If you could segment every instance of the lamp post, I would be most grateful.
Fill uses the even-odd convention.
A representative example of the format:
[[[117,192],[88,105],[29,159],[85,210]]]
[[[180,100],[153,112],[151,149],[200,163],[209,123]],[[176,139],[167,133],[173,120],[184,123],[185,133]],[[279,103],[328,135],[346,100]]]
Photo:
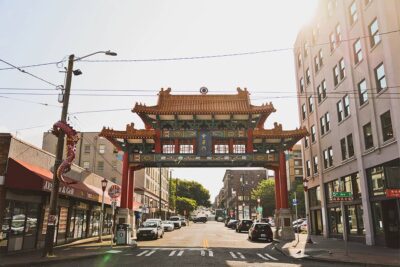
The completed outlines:
[[[44,248],[42,256],[46,257],[50,257],[54,255],[53,249],[54,247],[54,238],[56,223],[55,218],[57,218],[57,206],[59,189],[60,183],[59,178],[57,175],[57,171],[62,161],[64,146],[64,140],[65,134],[61,131],[62,132],[58,135],[57,144],[54,167],[53,170],[53,181],[51,193],[50,198],[48,221],[45,240]],[[62,110],[61,119],[60,121],[65,123],[67,118],[69,101],[71,86],[72,74],[79,75],[83,73],[79,70],[73,70],[73,65],[75,61],[78,61],[93,55],[101,53],[111,56],[116,56],[117,53],[109,51],[99,51],[87,55],[82,57],[75,58],[74,54],[70,55],[68,61],[68,66],[67,70],[63,97],[59,101],[63,103]]]
[[[245,207],[245,203],[243,201],[242,206],[242,217],[243,221],[245,218],[244,211]]]
[[[105,192],[108,182],[108,180],[104,178],[101,182],[102,188],[102,201],[100,217],[100,229],[99,238],[98,242],[102,242],[103,225],[104,221],[104,196]]]

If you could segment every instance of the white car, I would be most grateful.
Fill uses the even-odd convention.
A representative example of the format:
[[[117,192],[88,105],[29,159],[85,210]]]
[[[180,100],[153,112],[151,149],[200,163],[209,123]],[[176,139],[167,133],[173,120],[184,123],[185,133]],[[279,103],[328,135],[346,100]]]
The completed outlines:
[[[165,232],[166,231],[173,231],[175,227],[173,222],[171,221],[162,221],[162,226]]]

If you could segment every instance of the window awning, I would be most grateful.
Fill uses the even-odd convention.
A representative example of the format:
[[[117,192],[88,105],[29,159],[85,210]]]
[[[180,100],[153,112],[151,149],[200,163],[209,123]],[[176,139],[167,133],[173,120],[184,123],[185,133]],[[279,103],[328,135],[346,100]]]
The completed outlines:
[[[10,158],[9,157],[7,171],[5,178],[5,185],[7,188],[24,190],[51,192],[52,186],[53,174],[51,171],[23,161]],[[59,194],[77,198],[89,200],[98,202],[101,196],[82,182],[76,181],[76,184],[64,184],[60,182]],[[66,182],[75,181],[67,177],[65,177]]]

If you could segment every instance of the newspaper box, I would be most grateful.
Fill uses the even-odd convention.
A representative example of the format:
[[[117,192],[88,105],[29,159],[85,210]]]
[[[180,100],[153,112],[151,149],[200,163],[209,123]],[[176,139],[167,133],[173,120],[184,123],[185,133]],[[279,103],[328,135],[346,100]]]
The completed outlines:
[[[117,224],[116,239],[116,244],[119,245],[130,245],[131,243],[131,232],[132,230],[129,224]]]

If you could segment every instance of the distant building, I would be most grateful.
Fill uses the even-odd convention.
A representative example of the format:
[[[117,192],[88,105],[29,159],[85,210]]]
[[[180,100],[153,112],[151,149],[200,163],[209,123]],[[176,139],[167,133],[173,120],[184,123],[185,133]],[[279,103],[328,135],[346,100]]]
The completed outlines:
[[[288,190],[292,190],[294,186],[300,183],[301,185],[303,182],[303,169],[302,156],[301,145],[297,144],[296,143],[291,150],[286,152],[286,162],[288,185]]]
[[[249,218],[255,218],[257,215],[256,211],[257,201],[250,199],[251,193],[252,190],[257,187],[260,181],[266,178],[267,170],[234,170],[228,169],[225,173],[223,179],[223,198],[220,200],[225,204],[223,206],[226,208],[228,216],[238,218],[236,219]],[[222,203],[219,205],[222,206]]]
[[[347,225],[349,240],[364,242],[369,245],[381,245],[400,248],[400,218],[399,200],[390,197],[391,192],[388,185],[392,181],[399,180],[400,152],[400,100],[399,96],[400,74],[400,33],[400,5],[398,0],[321,0],[313,20],[299,32],[294,47],[299,113],[301,125],[307,128],[311,135],[302,140],[304,178],[308,181],[308,200],[307,205],[312,233],[326,237],[343,238],[343,231]],[[345,215],[346,221],[342,223],[340,203],[334,200],[332,194],[336,191],[352,192],[353,200],[345,202]]]

